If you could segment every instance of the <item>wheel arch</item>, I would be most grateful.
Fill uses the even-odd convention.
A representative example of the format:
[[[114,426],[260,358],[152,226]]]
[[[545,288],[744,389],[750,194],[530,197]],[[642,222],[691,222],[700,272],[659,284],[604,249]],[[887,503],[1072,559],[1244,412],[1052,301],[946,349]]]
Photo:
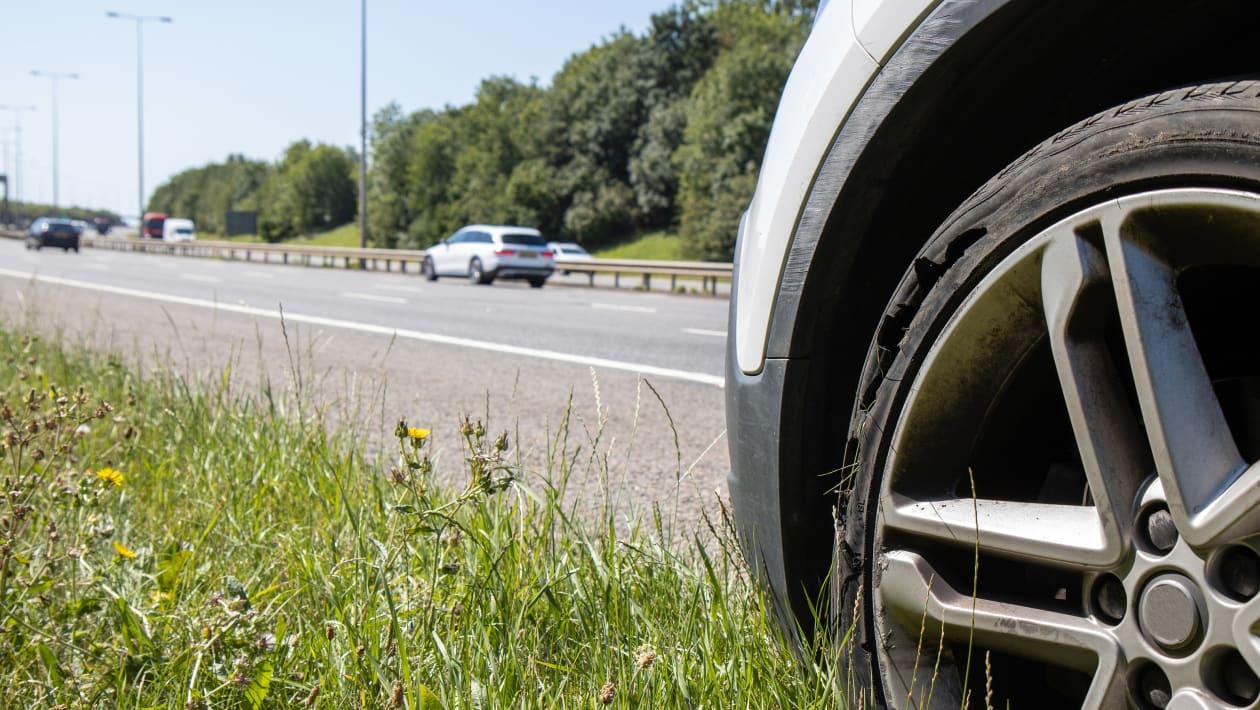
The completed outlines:
[[[758,413],[756,426],[731,415],[733,456],[762,462],[756,474],[776,481],[777,501],[759,501],[776,509],[753,534],[777,539],[773,559],[759,560],[806,629],[832,559],[832,507],[853,453],[844,445],[853,404],[863,394],[859,374],[872,342],[896,342],[913,312],[914,287],[900,282],[912,263],[918,278],[931,281],[940,265],[928,259],[914,263],[919,250],[948,214],[991,177],[1048,136],[1103,109],[1161,89],[1260,71],[1260,58],[1248,55],[1247,29],[1260,20],[1260,5],[1240,2],[1184,2],[1046,3],[1035,0],[963,0],[940,3],[885,63],[839,131],[817,175],[792,236],[771,317],[767,347],[767,387],[754,386],[761,377],[730,371],[732,410],[750,407]],[[777,433],[774,452],[738,451],[764,442],[755,431]],[[955,258],[970,245],[964,240],[943,259]],[[904,303],[909,307],[903,314],[889,305]],[[737,443],[742,428],[750,444]]]

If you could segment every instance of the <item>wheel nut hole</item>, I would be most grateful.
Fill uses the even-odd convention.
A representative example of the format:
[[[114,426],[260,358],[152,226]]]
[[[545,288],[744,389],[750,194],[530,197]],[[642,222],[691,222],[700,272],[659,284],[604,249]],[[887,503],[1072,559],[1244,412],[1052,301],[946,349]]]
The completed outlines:
[[[1230,649],[1212,655],[1204,667],[1205,676],[1204,681],[1206,686],[1222,699],[1233,705],[1248,706],[1254,703],[1260,696],[1260,680],[1241,655],[1236,650]]]
[[[1179,534],[1168,508],[1164,504],[1160,503],[1150,506],[1141,512],[1137,522],[1136,538],[1148,552],[1161,555],[1166,554],[1174,548],[1179,538]]]
[[[1124,619],[1128,605],[1127,595],[1121,581],[1115,576],[1109,573],[1100,575],[1095,581],[1093,588],[1092,599],[1093,612],[1098,618],[1111,625],[1117,625]]]
[[[1166,675],[1161,668],[1154,664],[1147,662],[1139,665],[1132,670],[1129,677],[1130,690],[1138,707],[1148,710],[1166,708],[1170,702],[1172,697],[1171,685]]]
[[[1217,558],[1213,575],[1215,583],[1223,594],[1237,601],[1247,601],[1257,596],[1260,591],[1260,556],[1248,546],[1236,545],[1223,550]]]

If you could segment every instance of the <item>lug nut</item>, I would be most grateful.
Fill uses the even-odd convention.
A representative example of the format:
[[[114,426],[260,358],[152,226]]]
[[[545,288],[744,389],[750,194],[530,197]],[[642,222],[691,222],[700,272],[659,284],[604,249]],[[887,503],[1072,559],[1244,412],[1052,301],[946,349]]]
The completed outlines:
[[[1240,600],[1249,600],[1260,591],[1260,558],[1250,548],[1238,546],[1231,548],[1225,552],[1219,568],[1221,582],[1228,594]]]
[[[1098,578],[1096,582],[1094,598],[1097,614],[1112,625],[1118,624],[1124,618],[1127,608],[1127,595],[1121,582],[1114,575],[1106,574]]]
[[[1147,537],[1152,546],[1161,553],[1166,553],[1172,550],[1178,539],[1178,532],[1170,513],[1167,509],[1161,508],[1150,513],[1147,517],[1146,521]]]
[[[1151,665],[1142,671],[1139,681],[1139,691],[1142,697],[1154,708],[1166,708],[1171,700],[1171,686],[1165,674],[1157,666]]]

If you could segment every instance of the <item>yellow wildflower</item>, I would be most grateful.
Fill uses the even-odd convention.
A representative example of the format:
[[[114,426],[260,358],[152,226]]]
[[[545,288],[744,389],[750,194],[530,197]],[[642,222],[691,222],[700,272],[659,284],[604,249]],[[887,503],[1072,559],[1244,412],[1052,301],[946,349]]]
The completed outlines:
[[[124,482],[124,475],[119,471],[110,467],[106,467],[96,471],[95,475],[98,480],[112,485],[116,487],[122,487]]]
[[[121,558],[129,560],[135,559],[136,553],[118,541],[113,541],[112,545],[115,551]]]
[[[414,442],[419,443],[429,438],[432,432],[428,429],[412,427],[407,427],[407,436]]]

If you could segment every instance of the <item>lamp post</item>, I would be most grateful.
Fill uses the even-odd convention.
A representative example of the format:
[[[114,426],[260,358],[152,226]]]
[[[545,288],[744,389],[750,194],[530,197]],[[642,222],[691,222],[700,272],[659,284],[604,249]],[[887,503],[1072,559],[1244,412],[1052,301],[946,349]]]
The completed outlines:
[[[6,105],[0,104],[0,110],[12,111],[14,118],[14,150],[11,183],[14,201],[20,202],[22,198],[21,164],[22,158],[21,135],[22,130],[21,123],[21,113],[29,111],[35,111],[37,107],[26,105]]]
[[[367,14],[367,0],[361,0],[361,117],[360,135],[361,143],[359,173],[359,212],[360,248],[366,248],[368,243],[367,199],[367,135],[366,92],[366,74],[367,52],[366,48],[367,34],[366,28]]]
[[[80,76],[76,73],[62,73],[37,70],[31,70],[31,76],[46,78],[51,80],[52,100],[52,148],[53,206],[55,211],[59,206],[59,131],[58,108],[58,92],[60,79],[68,79],[77,80]]]
[[[134,21],[136,28],[137,52],[137,135],[138,157],[138,202],[137,219],[142,220],[145,209],[144,166],[144,122],[143,99],[143,56],[142,27],[147,22],[171,23],[173,18],[165,16],[146,16],[110,11],[106,13],[107,18]]]

